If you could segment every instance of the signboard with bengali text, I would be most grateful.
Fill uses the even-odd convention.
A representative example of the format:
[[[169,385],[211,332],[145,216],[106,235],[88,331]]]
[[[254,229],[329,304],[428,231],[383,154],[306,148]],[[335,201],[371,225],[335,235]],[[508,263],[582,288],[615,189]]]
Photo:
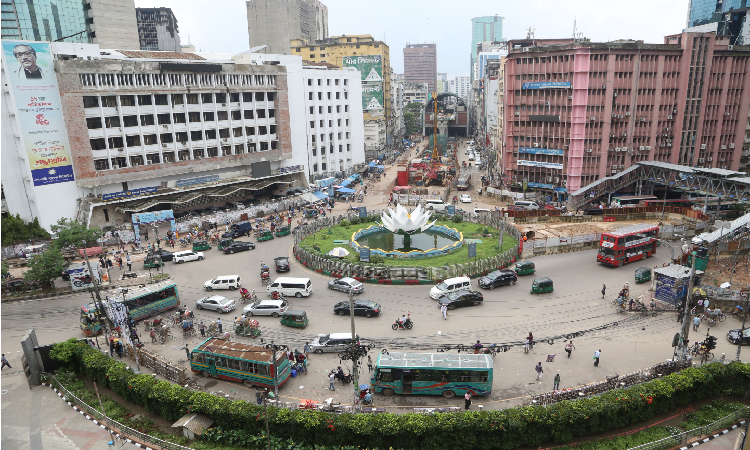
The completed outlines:
[[[6,74],[18,109],[19,131],[26,150],[34,186],[40,186],[75,181],[69,142],[63,115],[52,54],[48,42],[12,41],[2,40]]]

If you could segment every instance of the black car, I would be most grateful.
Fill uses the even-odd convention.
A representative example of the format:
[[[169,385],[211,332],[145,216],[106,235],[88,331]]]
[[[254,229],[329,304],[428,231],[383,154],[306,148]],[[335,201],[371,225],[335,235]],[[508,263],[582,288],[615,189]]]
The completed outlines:
[[[450,311],[458,307],[473,306],[479,305],[483,300],[483,296],[480,292],[468,290],[463,290],[455,292],[443,296],[438,299],[437,306],[441,308],[444,303]]]
[[[727,334],[727,338],[732,344],[737,345],[739,341],[740,329],[730,330]],[[745,328],[742,334],[742,345],[746,345],[750,344],[750,328]]]
[[[276,272],[289,272],[290,270],[290,266],[289,261],[287,257],[276,257],[278,258],[274,258],[276,270]]]
[[[380,304],[369,300],[357,299],[359,300],[354,300],[354,316],[360,316],[371,317],[380,315],[382,310]],[[338,315],[350,315],[349,301],[343,301],[338,303],[334,307],[334,313]]]
[[[163,249],[157,250],[154,254],[160,256],[162,261],[172,261],[173,259],[173,253]]]
[[[255,244],[250,242],[235,241],[231,244],[223,249],[224,254],[233,254],[233,253],[255,249]]]
[[[478,284],[481,288],[489,289],[493,289],[498,286],[515,284],[517,280],[517,275],[514,270],[506,269],[494,271],[479,279]]]

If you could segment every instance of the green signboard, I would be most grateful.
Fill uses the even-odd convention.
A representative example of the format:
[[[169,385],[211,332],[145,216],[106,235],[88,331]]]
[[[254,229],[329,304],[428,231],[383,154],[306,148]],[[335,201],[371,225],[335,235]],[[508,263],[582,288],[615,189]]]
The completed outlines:
[[[362,82],[362,102],[363,110],[366,111],[380,110],[384,109],[384,104],[383,87],[382,82],[372,83],[368,83]]]
[[[344,56],[342,62],[344,67],[353,67],[361,72],[361,81],[371,83],[378,82],[382,83],[383,79],[382,66],[382,57],[379,55],[363,55],[359,56]]]

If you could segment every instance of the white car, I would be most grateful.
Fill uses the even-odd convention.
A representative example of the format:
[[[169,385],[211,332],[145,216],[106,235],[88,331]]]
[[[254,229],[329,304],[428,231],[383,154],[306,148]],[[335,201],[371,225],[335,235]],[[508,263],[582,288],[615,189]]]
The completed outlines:
[[[236,304],[235,300],[232,300],[222,296],[216,295],[211,296],[202,298],[196,301],[196,306],[198,310],[203,309],[212,310],[216,311],[220,313],[226,313],[235,309]]]
[[[471,203],[471,199],[470,195],[466,194],[464,194],[460,196],[459,199],[462,203]]]
[[[183,251],[177,252],[173,254],[173,262],[180,264],[188,261],[203,260],[205,255],[201,252],[195,252],[191,250],[186,250],[188,251]]]
[[[473,153],[470,153],[468,157],[469,162],[470,161],[474,161],[475,158]]]
[[[260,315],[270,315],[273,317],[278,317],[288,310],[288,302],[281,300],[260,300],[244,307],[243,311],[243,315],[249,316]]]

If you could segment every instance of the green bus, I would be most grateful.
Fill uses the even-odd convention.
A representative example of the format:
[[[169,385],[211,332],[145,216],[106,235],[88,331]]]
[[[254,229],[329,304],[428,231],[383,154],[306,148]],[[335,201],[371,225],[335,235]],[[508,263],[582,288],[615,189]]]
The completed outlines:
[[[397,353],[381,354],[377,357],[376,366],[371,379],[371,383],[374,390],[388,396],[395,394],[408,394],[441,395],[446,398],[451,398],[468,392],[475,396],[491,395],[493,379],[493,360],[490,354]]]
[[[273,363],[273,351],[263,347],[233,342],[218,338],[208,338],[199,345],[191,352],[190,365],[192,371],[207,377],[214,377],[226,380],[242,382],[249,387],[256,386],[274,388],[274,376],[276,373],[276,386],[280,387],[287,381],[291,373],[290,363],[284,352],[277,352],[276,364]]]

